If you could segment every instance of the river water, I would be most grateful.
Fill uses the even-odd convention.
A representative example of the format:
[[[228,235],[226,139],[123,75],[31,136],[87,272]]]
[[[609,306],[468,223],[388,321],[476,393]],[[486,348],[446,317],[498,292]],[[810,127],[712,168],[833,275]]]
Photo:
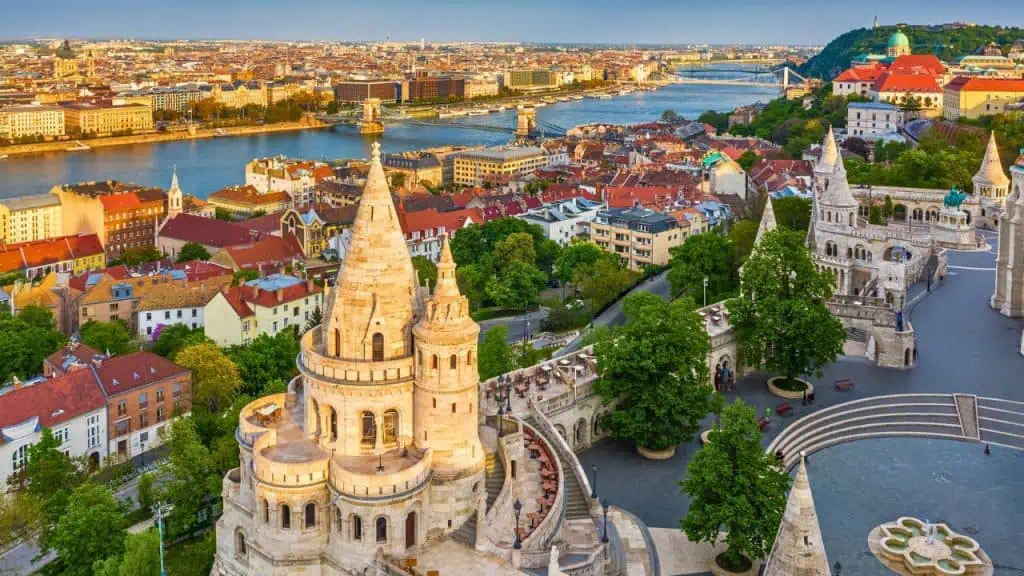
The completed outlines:
[[[169,186],[172,170],[176,165],[181,187],[187,193],[203,198],[225,186],[244,183],[244,165],[254,158],[280,154],[292,158],[327,159],[367,157],[371,140],[359,135],[354,127],[342,126],[337,128],[245,136],[121,146],[70,153],[48,153],[14,157],[0,161],[0,197],[44,193],[56,184],[111,180],[165,187]],[[538,118],[568,129],[580,124],[597,122],[628,124],[655,121],[667,109],[672,109],[690,119],[709,109],[721,111],[778,97],[777,90],[763,87],[727,85],[695,85],[675,84],[650,92],[639,92],[606,100],[590,99],[549,105],[538,110]],[[468,145],[495,145],[509,142],[510,135],[444,127],[388,126],[380,144],[385,152],[397,152],[447,144]],[[500,116],[513,117],[515,110],[472,118],[468,121],[498,121]]]

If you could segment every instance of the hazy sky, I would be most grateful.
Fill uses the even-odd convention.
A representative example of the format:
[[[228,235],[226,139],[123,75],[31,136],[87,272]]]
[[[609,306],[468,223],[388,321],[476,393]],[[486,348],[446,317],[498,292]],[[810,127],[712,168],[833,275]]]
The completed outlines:
[[[728,0],[403,0],[155,0],[0,0],[0,38],[64,37],[211,38],[246,38],[315,40],[405,40],[425,38],[429,41],[454,40],[644,43],[824,43],[848,29],[870,25],[876,13],[882,22],[941,23],[955,20],[1024,27],[1024,0],[846,0]]]

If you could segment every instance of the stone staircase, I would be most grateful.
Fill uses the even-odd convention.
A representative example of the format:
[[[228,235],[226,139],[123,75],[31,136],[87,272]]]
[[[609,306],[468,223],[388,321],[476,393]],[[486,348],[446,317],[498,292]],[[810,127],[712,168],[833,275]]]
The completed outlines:
[[[589,495],[584,493],[575,475],[572,471],[573,467],[573,463],[567,462],[556,449],[555,454],[558,458],[565,474],[566,504],[566,520],[586,519],[590,519],[589,508]],[[532,416],[530,416],[523,421],[539,431],[541,430]],[[553,442],[552,438],[547,441]]]
[[[459,543],[472,548],[475,546],[476,538],[477,514],[474,512],[466,522],[457,530],[451,533],[451,539]]]
[[[491,452],[486,455],[485,460],[485,487],[487,494],[486,502],[487,510],[490,510],[500,493],[504,484],[505,474],[505,470],[502,460],[498,457],[496,452]]]

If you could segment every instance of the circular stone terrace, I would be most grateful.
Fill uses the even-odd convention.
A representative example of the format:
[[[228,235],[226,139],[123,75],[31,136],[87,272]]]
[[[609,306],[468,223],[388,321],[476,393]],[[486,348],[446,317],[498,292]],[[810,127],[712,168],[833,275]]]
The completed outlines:
[[[786,463],[792,465],[800,448],[819,452],[808,459],[808,469],[830,563],[841,561],[844,574],[892,574],[867,551],[867,534],[876,526],[904,515],[946,522],[953,530],[970,535],[990,554],[1000,575],[1000,566],[1024,572],[1024,553],[1016,543],[1024,540],[1024,498],[1019,486],[1024,473],[1024,453],[998,445],[1024,448],[1024,362],[1019,350],[1023,321],[1004,318],[987,306],[994,286],[996,253],[994,249],[977,252],[949,252],[949,268],[943,283],[929,293],[922,282],[910,289],[909,300],[918,302],[911,312],[920,351],[917,367],[908,371],[879,368],[865,358],[845,357],[825,368],[822,378],[808,378],[816,388],[816,403],[810,407],[790,400],[794,414],[784,419],[773,413],[782,400],[767,392],[767,375],[755,374],[741,380],[725,399],[741,398],[760,415],[773,411],[762,441],[767,449],[774,442],[787,446]],[[700,447],[698,439],[681,445],[672,459],[655,463],[637,455],[631,443],[606,439],[578,455],[586,471],[598,464],[598,495],[634,513],[650,527],[676,529],[689,506],[677,483],[684,478],[688,461]],[[838,392],[832,383],[841,378],[854,379],[853,390]],[[982,442],[992,444],[991,456],[984,456]],[[995,234],[985,233],[988,244],[996,245]],[[860,435],[859,441],[847,443],[850,435]]]

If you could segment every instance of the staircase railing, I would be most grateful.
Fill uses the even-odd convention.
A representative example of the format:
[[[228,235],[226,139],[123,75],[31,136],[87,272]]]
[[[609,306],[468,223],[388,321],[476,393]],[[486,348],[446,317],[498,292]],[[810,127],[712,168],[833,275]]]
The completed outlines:
[[[509,517],[512,513],[513,496],[511,472],[512,468],[505,447],[510,437],[519,437],[522,433],[518,431],[513,435],[506,435],[498,439],[496,454],[496,458],[500,458],[504,468],[504,478],[502,488],[494,502],[487,511],[485,518],[488,539],[494,544],[499,546],[503,535],[507,535],[507,529],[501,519]],[[499,420],[498,425],[504,425]]]

